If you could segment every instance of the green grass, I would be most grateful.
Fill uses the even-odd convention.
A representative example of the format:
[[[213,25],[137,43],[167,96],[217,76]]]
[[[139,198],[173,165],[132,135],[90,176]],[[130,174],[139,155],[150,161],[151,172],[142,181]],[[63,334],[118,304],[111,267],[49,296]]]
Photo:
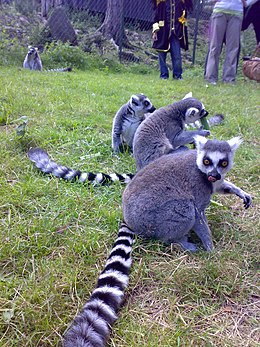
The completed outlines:
[[[121,194],[124,188],[119,184],[106,187],[90,187],[66,182],[40,174],[29,161],[26,154],[30,146],[41,146],[59,163],[86,171],[121,172],[134,172],[135,165],[132,157],[127,154],[116,157],[111,156],[111,124],[116,111],[130,98],[131,94],[142,92],[149,96],[156,107],[161,107],[181,98],[190,91],[203,102],[211,114],[222,113],[226,116],[224,125],[212,129],[212,138],[225,139],[240,135],[245,139],[236,154],[235,165],[229,175],[230,180],[254,196],[254,206],[245,212],[241,199],[234,196],[218,196],[213,199],[223,206],[210,205],[207,213],[213,236],[215,251],[211,254],[202,251],[194,256],[154,241],[137,240],[133,254],[134,259],[126,301],[111,335],[109,346],[125,347],[146,346],[152,347],[185,346],[230,346],[259,346],[259,293],[257,289],[257,267],[259,263],[259,109],[259,84],[244,79],[239,73],[237,86],[224,85],[206,86],[203,80],[203,71],[199,68],[186,69],[183,82],[160,81],[157,70],[151,70],[148,74],[112,73],[108,69],[101,71],[75,71],[71,73],[40,73],[27,71],[13,67],[0,67],[0,110],[4,125],[0,126],[0,222],[1,233],[0,256],[0,347],[57,346],[68,325],[89,297],[115,238],[121,216]],[[28,122],[25,135],[21,138],[16,133],[17,119],[26,115]]]

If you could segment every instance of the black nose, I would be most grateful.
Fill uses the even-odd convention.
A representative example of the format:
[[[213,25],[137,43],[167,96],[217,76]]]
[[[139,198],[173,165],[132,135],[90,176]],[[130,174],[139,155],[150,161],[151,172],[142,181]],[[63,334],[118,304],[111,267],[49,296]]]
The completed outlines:
[[[208,111],[204,110],[201,111],[201,116],[204,117],[205,117],[209,114]]]
[[[221,175],[217,172],[211,171],[213,172],[209,172],[208,174],[208,178],[211,177],[215,179],[215,181],[220,180],[221,179]]]
[[[153,113],[156,109],[153,105],[152,108],[149,109],[149,113]]]

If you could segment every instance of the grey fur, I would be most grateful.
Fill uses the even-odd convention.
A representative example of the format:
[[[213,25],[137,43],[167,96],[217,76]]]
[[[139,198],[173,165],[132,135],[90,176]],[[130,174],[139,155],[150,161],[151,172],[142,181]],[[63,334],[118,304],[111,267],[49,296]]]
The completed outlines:
[[[119,109],[115,116],[113,120],[112,131],[112,149],[114,153],[116,153],[124,149],[124,144],[131,150],[132,148],[134,135],[138,127],[145,118],[145,114],[154,112],[155,108],[147,96],[143,94],[137,94],[131,96],[130,100]]]
[[[188,241],[189,231],[194,230],[202,242],[205,249],[209,251],[213,249],[211,234],[204,211],[209,204],[213,193],[236,194],[242,199],[246,209],[251,205],[251,197],[241,189],[223,179],[232,166],[234,153],[241,141],[238,137],[227,141],[208,140],[200,135],[195,137],[197,150],[188,150],[181,153],[177,152],[163,156],[149,164],[139,171],[128,185],[123,194],[123,214],[126,224],[137,234],[146,238],[154,238],[167,243],[178,243],[186,250],[197,251],[197,245]],[[209,161],[210,165],[205,165],[205,158]]]
[[[40,56],[38,52],[38,48],[31,46],[27,47],[29,48],[28,52],[25,58],[23,63],[23,67],[27,69],[34,70],[42,71],[42,62]]]
[[[203,105],[200,101],[194,98],[187,98],[165,107],[163,107],[155,111],[152,116],[147,118],[141,123],[136,132],[133,143],[133,153],[136,163],[137,172],[139,170],[152,161],[175,150],[180,147],[194,142],[194,135],[208,136],[211,133],[207,130],[203,130],[185,131],[185,124],[193,123],[208,114]]]
[[[124,296],[124,292],[128,284],[130,268],[132,261],[131,257],[132,247],[134,240],[134,233],[123,223],[122,223],[116,240],[102,272],[99,277],[96,287],[91,294],[90,298],[84,306],[81,312],[76,316],[71,325],[65,334],[64,339],[64,347],[104,347],[110,332],[110,328],[117,318],[117,313],[122,304]]]

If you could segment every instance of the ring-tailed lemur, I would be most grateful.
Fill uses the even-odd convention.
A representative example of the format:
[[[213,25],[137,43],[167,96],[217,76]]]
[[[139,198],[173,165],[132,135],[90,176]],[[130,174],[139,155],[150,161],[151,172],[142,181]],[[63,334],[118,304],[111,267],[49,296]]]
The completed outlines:
[[[41,148],[31,148],[28,152],[28,158],[34,163],[36,167],[46,174],[50,174],[56,177],[61,178],[65,180],[72,181],[77,181],[83,183],[90,183],[94,184],[105,185],[112,182],[119,181],[126,184],[131,180],[134,175],[132,174],[120,174],[116,173],[108,174],[102,173],[82,172],[78,170],[71,169],[65,166],[62,166],[57,164],[49,158],[48,154]]]
[[[113,120],[112,131],[112,149],[115,154],[120,151],[124,151],[124,145],[126,145],[131,151],[133,142],[134,135],[138,127],[144,119],[146,113],[151,113],[155,111],[155,108],[147,96],[143,94],[137,94],[131,96],[130,100],[119,109],[116,114]]]
[[[31,70],[35,70],[42,71],[42,62],[37,47],[29,46],[28,49],[29,47],[28,53],[27,53],[23,63],[23,68],[25,68]],[[46,71],[53,72],[64,72],[68,71],[68,72],[72,71],[72,68],[70,67],[68,68],[61,68],[48,70]]]
[[[193,123],[201,118],[205,117],[209,114],[205,109],[203,104],[198,100],[194,98],[186,98],[182,100],[156,110],[151,117],[146,118],[140,125],[136,131],[133,143],[133,153],[136,164],[137,171],[139,170],[152,161],[181,147],[183,149],[184,145],[194,142],[194,135],[209,136],[211,131],[203,130],[185,131],[185,124]]]
[[[131,264],[131,254],[133,241],[135,234],[148,239],[154,238],[167,243],[178,243],[186,250],[197,251],[197,245],[188,241],[189,232],[193,229],[200,238],[205,249],[210,252],[213,248],[210,230],[205,215],[205,210],[213,193],[229,193],[238,195],[243,201],[246,209],[251,205],[251,197],[238,187],[224,180],[224,176],[231,168],[235,151],[241,142],[240,138],[233,138],[227,141],[208,140],[198,135],[195,139],[197,150],[188,150],[182,153],[176,152],[160,158],[152,162],[139,171],[123,192],[123,217],[125,221],[121,226],[119,233],[107,261],[104,269],[98,279],[97,285],[83,309],[76,317],[65,334],[64,347],[105,347],[111,326],[117,318],[117,313],[122,303],[124,292],[128,284]]]
[[[27,53],[23,63],[23,67],[27,69],[34,70],[42,71],[42,62],[40,56],[38,52],[38,48],[32,46],[28,46],[29,49]]]
[[[134,136],[136,131],[138,127],[141,123],[149,114],[154,112],[156,109],[152,104],[148,97],[143,94],[137,94],[132,96],[128,102],[119,109],[115,116],[113,120],[112,131],[112,149],[115,154],[120,151],[124,151],[125,148],[132,150]],[[223,121],[224,117],[221,113],[207,119],[209,127],[215,126],[219,124]],[[203,128],[199,120],[195,122],[193,127],[195,127],[201,130]],[[186,94],[183,99],[193,96],[191,92]]]
[[[140,235],[146,237],[158,239],[167,243],[180,243],[184,249],[195,251],[197,246],[188,242],[189,231],[194,230],[202,242],[205,249],[210,251],[213,247],[209,228],[205,215],[205,209],[209,205],[212,193],[235,194],[242,199],[246,209],[250,206],[252,201],[250,195],[223,178],[231,168],[235,151],[241,143],[241,139],[237,137],[227,141],[208,140],[204,137],[195,135],[196,150],[189,150],[166,155],[152,162],[139,171],[127,186],[123,194],[123,212],[124,220],[131,230]]]

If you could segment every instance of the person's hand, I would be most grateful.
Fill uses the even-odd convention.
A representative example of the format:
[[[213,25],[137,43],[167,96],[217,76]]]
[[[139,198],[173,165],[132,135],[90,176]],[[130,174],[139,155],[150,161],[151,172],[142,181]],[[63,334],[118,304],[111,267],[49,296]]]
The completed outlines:
[[[152,38],[155,42],[156,41],[158,40],[157,33],[158,32],[153,32],[152,34]]]

